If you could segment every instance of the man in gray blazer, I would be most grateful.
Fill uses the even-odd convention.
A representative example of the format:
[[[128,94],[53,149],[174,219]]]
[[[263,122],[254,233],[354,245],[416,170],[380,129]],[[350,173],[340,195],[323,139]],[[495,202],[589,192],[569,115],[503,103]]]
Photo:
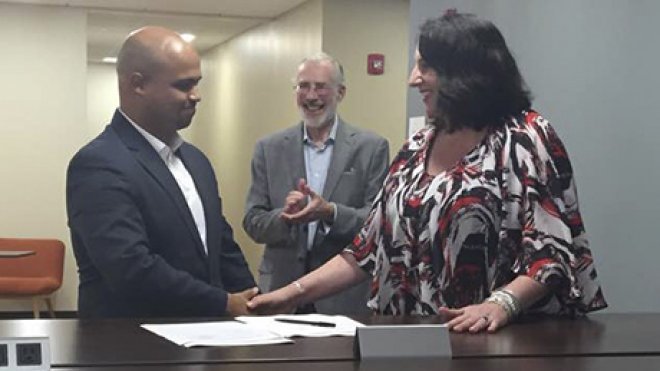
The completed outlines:
[[[384,138],[348,125],[335,112],[346,92],[342,67],[335,59],[322,53],[306,59],[300,64],[295,81],[296,100],[302,119],[301,123],[259,140],[255,147],[252,162],[252,183],[247,199],[243,228],[255,242],[266,244],[259,272],[259,286],[262,292],[268,292],[293,283],[300,290],[305,290],[296,280],[303,275],[323,264],[350,243],[362,225],[386,175],[389,159],[388,143]],[[299,313],[312,312],[331,314],[367,313],[368,281],[358,286],[298,310]]]

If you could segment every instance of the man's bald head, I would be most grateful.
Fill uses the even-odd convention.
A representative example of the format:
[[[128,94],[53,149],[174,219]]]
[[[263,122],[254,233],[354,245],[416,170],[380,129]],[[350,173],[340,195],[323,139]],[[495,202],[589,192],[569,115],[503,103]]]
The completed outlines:
[[[195,106],[201,99],[197,85],[201,78],[200,58],[192,45],[182,39],[179,34],[166,28],[149,26],[133,32],[126,39],[118,55],[117,67],[119,86],[120,108],[137,124],[166,143],[170,143],[177,130],[187,127],[190,123],[195,112]]]
[[[128,76],[134,72],[138,72],[144,74],[151,74],[166,66],[169,60],[176,57],[183,52],[197,53],[189,43],[182,39],[180,35],[174,31],[162,27],[148,26],[132,32],[126,39],[121,48],[117,60],[117,70],[119,77]]]

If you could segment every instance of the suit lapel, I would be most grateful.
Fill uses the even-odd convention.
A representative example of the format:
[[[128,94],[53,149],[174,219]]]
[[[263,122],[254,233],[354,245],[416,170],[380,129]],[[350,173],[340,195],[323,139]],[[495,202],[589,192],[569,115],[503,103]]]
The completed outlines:
[[[288,131],[287,134],[282,142],[282,152],[284,161],[281,161],[282,165],[282,171],[285,171],[287,176],[291,183],[289,188],[292,190],[297,188],[298,179],[306,179],[305,165],[304,161],[303,144],[302,145],[303,135],[302,124],[300,124]]]
[[[303,124],[300,123],[287,131],[280,148],[282,156],[278,162],[280,168],[274,169],[275,172],[282,171],[288,182],[287,189],[292,190],[297,189],[298,179],[306,179],[306,175],[303,148]],[[293,228],[294,238],[297,242],[298,250],[297,258],[304,260],[307,253],[307,230],[306,225],[297,225]]]
[[[117,111],[111,124],[119,136],[126,145],[134,154],[136,159],[143,167],[165,190],[171,198],[181,216],[192,235],[200,253],[205,254],[198,230],[188,206],[182,193],[176,181],[164,162],[155,150],[148,142],[123,116],[119,111]]]
[[[332,156],[322,196],[327,200],[330,200],[333,192],[337,185],[342,174],[346,169],[348,163],[353,154],[354,146],[353,132],[346,125],[341,119],[339,119]]]

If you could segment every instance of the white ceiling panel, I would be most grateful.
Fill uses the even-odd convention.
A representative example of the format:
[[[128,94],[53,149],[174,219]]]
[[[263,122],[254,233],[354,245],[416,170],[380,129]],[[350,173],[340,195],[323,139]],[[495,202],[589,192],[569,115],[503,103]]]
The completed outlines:
[[[157,25],[166,27],[182,33],[187,32],[197,35],[194,44],[201,53],[253,27],[271,20],[307,1],[308,0],[188,0],[184,1],[162,0],[0,0],[0,3],[9,3],[48,6],[65,6],[86,9],[88,13],[88,62],[99,62],[105,57],[115,56],[124,39],[129,32],[147,25]]]

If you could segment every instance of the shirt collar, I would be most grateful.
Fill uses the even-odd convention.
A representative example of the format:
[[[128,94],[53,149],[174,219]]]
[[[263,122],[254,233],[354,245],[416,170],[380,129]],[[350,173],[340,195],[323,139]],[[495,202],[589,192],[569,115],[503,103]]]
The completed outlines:
[[[125,113],[119,107],[118,110],[131,125],[144,137],[164,161],[167,161],[169,156],[175,153],[180,147],[183,143],[183,140],[178,133],[176,135],[171,146],[169,146],[159,139],[138,125]]]
[[[338,115],[335,115],[333,125],[331,129],[328,137],[325,142],[325,144],[331,143],[335,142],[338,123]],[[309,138],[307,129],[306,124],[305,126],[303,122],[303,143],[313,143],[313,141]]]

